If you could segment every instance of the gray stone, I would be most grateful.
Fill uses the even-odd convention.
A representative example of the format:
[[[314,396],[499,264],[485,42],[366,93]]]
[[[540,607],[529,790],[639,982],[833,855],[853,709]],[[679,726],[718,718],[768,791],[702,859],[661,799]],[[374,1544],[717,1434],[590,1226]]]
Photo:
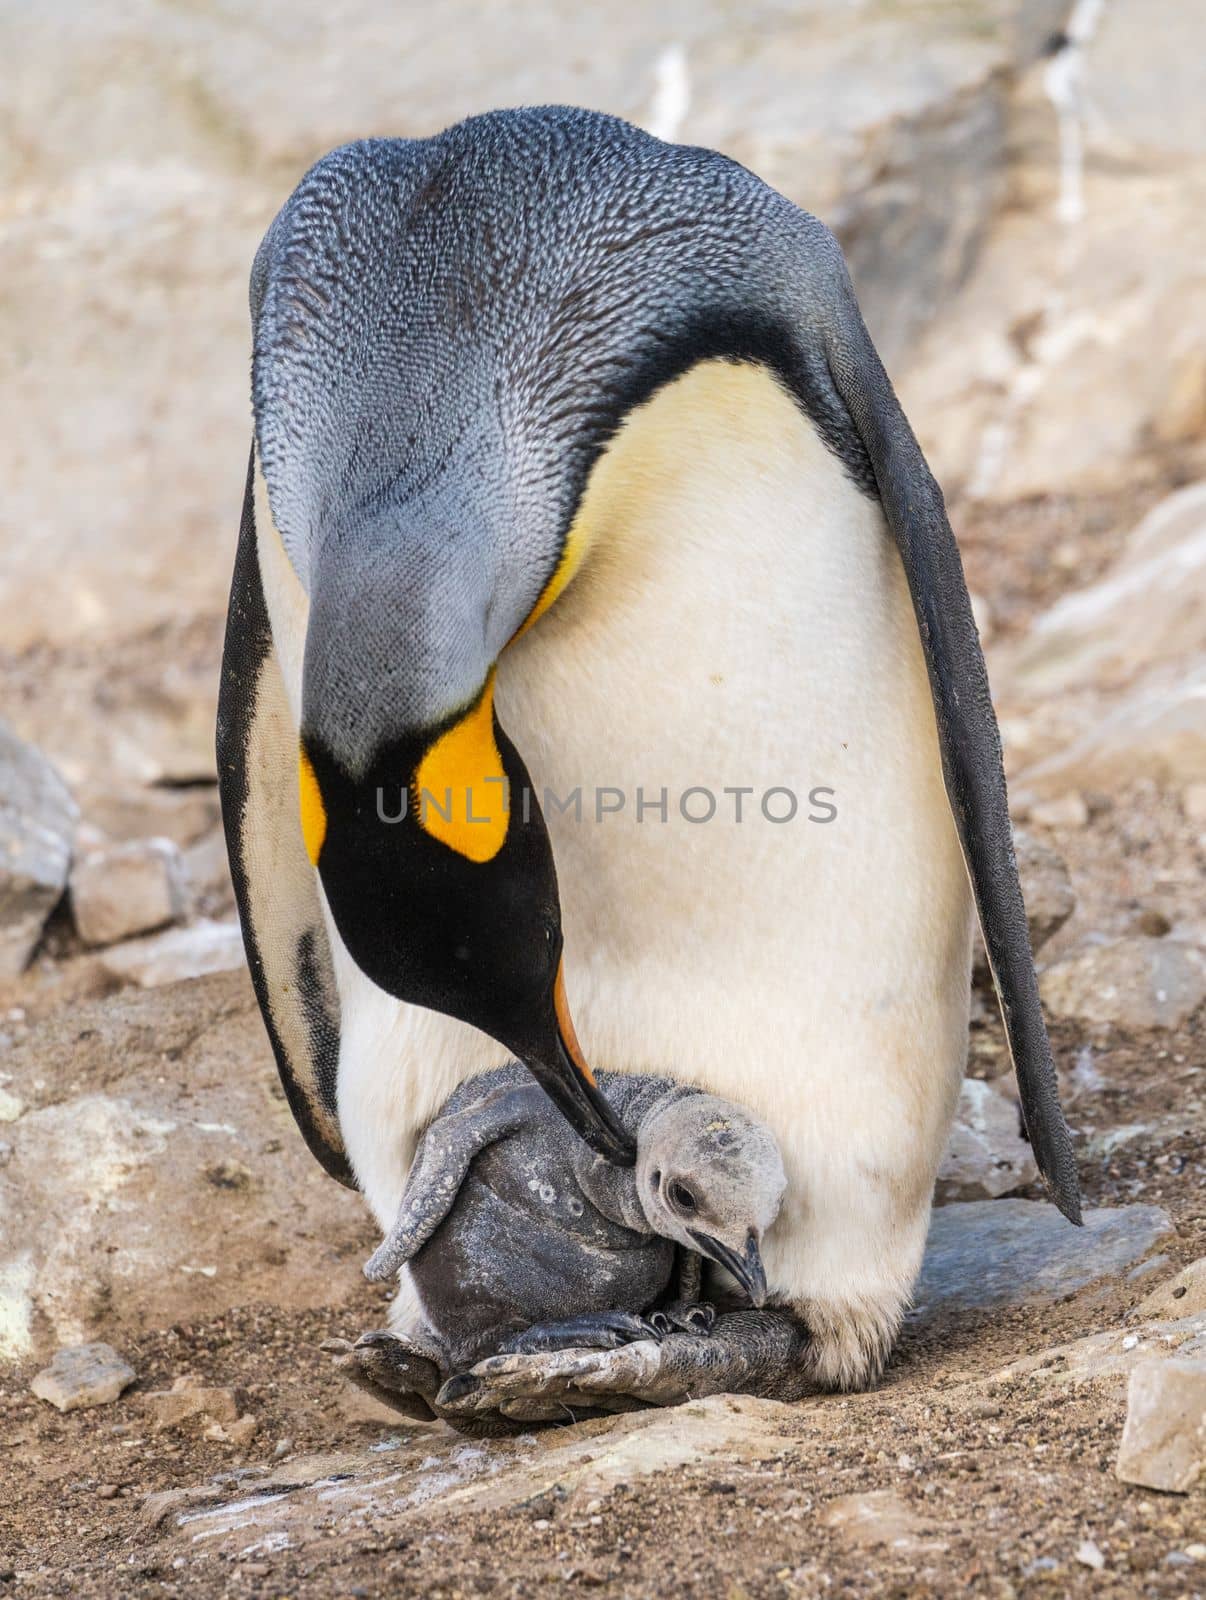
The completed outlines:
[[[180,851],[170,839],[153,838],[89,851],[73,868],[69,882],[74,920],[81,938],[89,945],[108,945],[161,927],[182,917],[185,906],[185,893]]]
[[[8,725],[0,720],[0,979],[16,976],[25,968],[49,915],[62,894],[67,878],[77,811],[66,785],[39,750],[17,737]]]
[[[1047,969],[1039,979],[1043,1002],[1052,1014],[1091,1024],[1115,1024],[1134,1029],[1178,1029],[1206,998],[1206,956],[1195,946],[1172,939],[1134,935],[1087,948]]]
[[[104,1405],[114,1402],[136,1378],[135,1370],[107,1343],[90,1343],[58,1349],[48,1367],[36,1374],[31,1385],[33,1394],[64,1412]]]
[[[1132,1372],[1128,1387],[1126,1419],[1115,1472],[1122,1481],[1166,1492],[1187,1493],[1198,1481],[1206,1467],[1206,1356],[1156,1359],[1139,1364]]]
[[[937,1178],[936,1203],[997,1198],[1029,1185],[1039,1174],[1030,1144],[1022,1135],[1019,1103],[997,1083],[970,1079],[963,1084],[956,1119]]]
[[[202,919],[192,925],[110,947],[101,956],[102,966],[113,976],[144,988],[156,988],[240,968],[244,962],[244,951],[238,923]]]
[[[1015,1199],[950,1204],[934,1212],[924,1262],[914,1298],[919,1312],[929,1313],[1041,1303],[1078,1290],[1097,1280],[1120,1274],[1148,1253],[1158,1241],[1172,1231],[1171,1217],[1160,1207],[1141,1205],[1087,1210],[1081,1230],[1072,1226],[1049,1203]]]

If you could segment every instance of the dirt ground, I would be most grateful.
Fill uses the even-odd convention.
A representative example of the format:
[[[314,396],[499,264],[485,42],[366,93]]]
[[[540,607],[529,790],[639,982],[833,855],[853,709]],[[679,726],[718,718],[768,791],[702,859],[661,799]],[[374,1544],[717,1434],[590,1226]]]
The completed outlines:
[[[586,1510],[579,1496],[556,1489],[448,1515],[437,1498],[398,1517],[387,1510],[349,1525],[334,1517],[300,1548],[261,1552],[176,1550],[148,1516],[148,1496],[222,1476],[230,1491],[268,1492],[281,1463],[418,1441],[423,1452],[446,1451],[456,1443],[444,1427],[389,1419],[345,1387],[318,1346],[328,1334],[353,1335],[381,1319],[384,1298],[347,1270],[348,1300],[334,1313],[252,1303],[208,1320],[156,1329],[124,1342],[139,1381],[115,1406],[61,1416],[29,1395],[27,1370],[4,1384],[0,1582],[22,1595],[251,1596],[526,1595],[554,1583],[638,1596],[950,1595],[1195,1595],[1206,1586],[1206,1566],[1183,1554],[1206,1534],[1203,1498],[1157,1495],[1119,1483],[1113,1471],[1122,1417],[1122,1388],[1115,1377],[1059,1388],[1042,1373],[992,1379],[1015,1359],[1117,1324],[1157,1280],[1206,1252],[1206,1158],[1201,1099],[1206,1080],[1206,1031],[1201,1013],[1173,1040],[1113,1032],[1093,1049],[1092,1077],[1085,1076],[1085,1030],[1061,1023],[1053,1034],[1088,1205],[1156,1202],[1170,1211],[1177,1233],[1150,1274],[1092,1287],[1051,1306],[948,1316],[936,1327],[910,1321],[885,1380],[873,1394],[808,1400],[767,1425],[781,1447],[771,1460],[705,1459],[618,1485]],[[245,1450],[185,1432],[156,1432],[139,1398],[185,1372],[232,1390],[259,1426]],[[1152,888],[1152,852],[1132,849],[1126,807],[1115,806],[1063,842],[1078,878],[1107,871],[1119,917],[1137,913]],[[910,1518],[896,1541],[868,1544],[821,1515],[838,1497],[889,1492]],[[1001,1071],[1003,1037],[988,1011],[972,1027],[971,1072],[990,1077]],[[1198,847],[1170,807],[1150,817],[1161,865]],[[1145,1131],[1104,1152],[1095,1137],[1109,1128],[1140,1125]],[[531,1445],[520,1439],[487,1446],[501,1467]],[[550,1433],[586,1438],[612,1426],[596,1422]],[[1086,1540],[1105,1558],[1102,1571],[1076,1559]]]

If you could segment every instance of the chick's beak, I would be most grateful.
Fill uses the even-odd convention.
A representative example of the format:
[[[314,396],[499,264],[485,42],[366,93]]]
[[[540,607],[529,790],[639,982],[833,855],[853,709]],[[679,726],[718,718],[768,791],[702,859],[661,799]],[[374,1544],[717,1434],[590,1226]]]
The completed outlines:
[[[757,1235],[752,1230],[748,1235],[743,1251],[739,1252],[713,1236],[694,1230],[690,1230],[691,1237],[702,1254],[720,1264],[738,1281],[755,1307],[762,1307],[766,1302],[768,1291],[765,1269],[761,1257]]]

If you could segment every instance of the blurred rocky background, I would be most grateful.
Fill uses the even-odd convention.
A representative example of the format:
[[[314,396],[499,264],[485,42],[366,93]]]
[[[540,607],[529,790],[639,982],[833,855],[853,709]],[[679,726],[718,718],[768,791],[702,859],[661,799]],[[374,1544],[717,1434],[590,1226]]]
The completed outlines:
[[[599,8],[457,0],[438,6],[145,0],[104,7],[10,1],[0,12],[0,364],[0,517],[0,1470],[13,1537],[0,1536],[0,1586],[81,1596],[139,1594],[447,1592],[526,1594],[546,1579],[643,1594],[777,1595],[886,1592],[1190,1594],[1206,1585],[1202,1484],[1206,1468],[1206,1172],[1202,1138],[1206,1031],[1206,10],[1179,0],[699,0]],[[969,1070],[916,1312],[883,1392],[796,1408],[727,1401],[471,1451],[436,1428],[391,1425],[342,1392],[316,1344],[381,1318],[381,1297],[357,1281],[371,1237],[357,1199],[326,1180],[304,1149],[279,1092],[243,965],[218,824],[212,734],[218,655],[249,435],[246,275],[260,234],[304,168],[334,144],[366,134],[421,136],[486,107],[554,101],[586,104],[734,155],[833,226],[846,247],[868,321],[952,506],[997,695],[1041,980],[1093,1224],[1083,1236],[1053,1227],[1024,1138],[985,971],[977,969]],[[647,1538],[658,1518],[674,1518],[674,1540]]]

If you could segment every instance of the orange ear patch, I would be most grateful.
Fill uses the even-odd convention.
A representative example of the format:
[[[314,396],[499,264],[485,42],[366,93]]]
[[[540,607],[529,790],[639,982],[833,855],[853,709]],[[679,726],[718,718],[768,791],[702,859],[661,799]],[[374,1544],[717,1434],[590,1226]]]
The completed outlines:
[[[306,752],[302,748],[299,752],[299,796],[301,825],[306,852],[312,865],[317,866],[326,832],[327,822],[326,813],[316,775]]]
[[[495,673],[491,670],[481,695],[466,715],[438,738],[422,758],[414,778],[412,801],[418,822],[428,834],[471,861],[480,863],[493,859],[505,842],[509,817],[508,785],[494,733],[493,698]]]

